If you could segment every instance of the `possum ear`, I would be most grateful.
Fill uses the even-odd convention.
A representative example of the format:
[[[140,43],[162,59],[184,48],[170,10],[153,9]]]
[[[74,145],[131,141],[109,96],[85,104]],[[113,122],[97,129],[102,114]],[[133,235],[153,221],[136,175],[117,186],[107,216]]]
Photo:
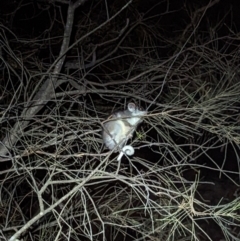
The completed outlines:
[[[136,105],[133,103],[129,103],[128,106],[128,110],[131,112],[135,112],[136,108]]]

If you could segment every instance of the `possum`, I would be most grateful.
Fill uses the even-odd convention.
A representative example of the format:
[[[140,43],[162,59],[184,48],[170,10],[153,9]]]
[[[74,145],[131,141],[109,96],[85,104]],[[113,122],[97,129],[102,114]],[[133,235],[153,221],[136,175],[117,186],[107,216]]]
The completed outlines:
[[[144,116],[148,112],[143,110],[134,103],[129,103],[127,110],[117,112],[111,115],[103,125],[103,131],[102,135],[103,141],[105,145],[109,150],[113,150],[113,152],[121,152],[118,158],[118,162],[122,158],[123,154],[130,156],[134,154],[134,148],[130,145],[126,145],[128,139],[132,138],[133,134],[137,127],[142,121]]]

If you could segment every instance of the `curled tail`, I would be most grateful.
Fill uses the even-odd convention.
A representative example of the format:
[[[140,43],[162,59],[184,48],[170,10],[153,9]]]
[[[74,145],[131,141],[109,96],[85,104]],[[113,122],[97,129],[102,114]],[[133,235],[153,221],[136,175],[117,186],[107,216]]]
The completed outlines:
[[[127,145],[122,148],[120,153],[117,159],[119,161],[120,161],[123,155],[124,154],[129,156],[133,155],[135,151],[134,152],[134,148],[130,145]]]

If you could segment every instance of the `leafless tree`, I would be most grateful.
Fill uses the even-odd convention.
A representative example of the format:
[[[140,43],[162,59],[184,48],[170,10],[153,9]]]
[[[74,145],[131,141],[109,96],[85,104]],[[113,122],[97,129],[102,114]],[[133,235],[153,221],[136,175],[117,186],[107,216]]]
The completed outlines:
[[[228,13],[213,20],[210,15],[212,9],[216,9],[220,1],[210,1],[207,5],[192,3],[180,5],[171,5],[170,1],[135,1],[37,0],[30,3],[24,0],[12,3],[15,7],[1,17],[0,24],[0,69],[2,73],[0,83],[0,121],[1,125],[0,160],[1,164],[0,175],[0,236],[2,240],[132,240],[213,240],[215,234],[208,230],[204,220],[215,223],[226,240],[239,240],[239,197],[238,193],[239,171],[224,168],[230,163],[238,168],[240,139],[239,132],[240,81],[239,72],[239,34],[234,27],[227,24]],[[149,111],[131,142],[136,151],[133,157],[124,157],[121,162],[116,162],[117,156],[104,148],[101,135],[103,122],[115,109],[124,109],[129,101],[135,101]],[[201,180],[203,170],[210,170],[225,179],[224,184],[217,186],[219,191],[223,186],[232,193],[220,197],[216,203],[209,203],[200,187],[213,187],[213,182]],[[32,32],[20,28],[16,21],[27,21],[26,28],[38,17],[39,26],[34,26]],[[218,152],[219,158],[212,158],[212,151]],[[213,195],[218,196],[214,188]],[[233,158],[228,157],[230,151]]]

